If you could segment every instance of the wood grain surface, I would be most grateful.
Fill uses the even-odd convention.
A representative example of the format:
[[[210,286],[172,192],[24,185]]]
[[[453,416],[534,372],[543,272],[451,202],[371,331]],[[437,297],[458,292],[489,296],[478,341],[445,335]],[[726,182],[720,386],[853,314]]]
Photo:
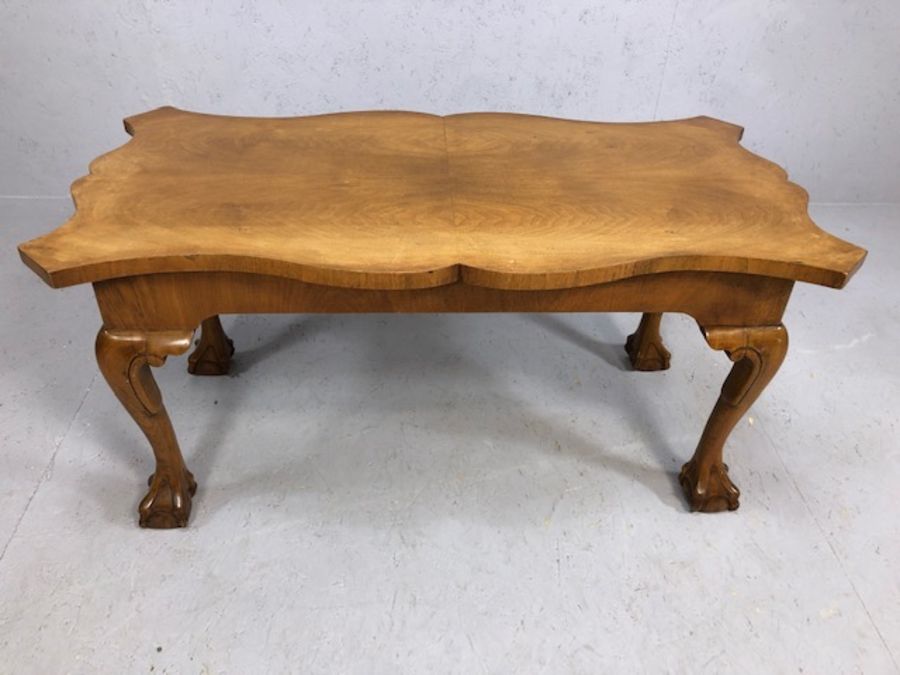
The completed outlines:
[[[57,287],[143,274],[198,271],[264,274],[334,287],[389,290],[431,288],[457,282],[499,289],[544,290],[580,287],[661,272],[693,271],[736,272],[842,287],[864,259],[865,251],[823,232],[808,218],[806,191],[787,180],[784,170],[739,146],[740,127],[704,117],[668,122],[617,124],[572,121],[513,114],[474,113],[443,117],[407,112],[365,112],[282,119],[225,117],[192,113],[165,107],[126,120],[131,142],[93,161],[89,175],[72,184],[76,214],[59,229],[19,246],[23,260],[49,284]]]

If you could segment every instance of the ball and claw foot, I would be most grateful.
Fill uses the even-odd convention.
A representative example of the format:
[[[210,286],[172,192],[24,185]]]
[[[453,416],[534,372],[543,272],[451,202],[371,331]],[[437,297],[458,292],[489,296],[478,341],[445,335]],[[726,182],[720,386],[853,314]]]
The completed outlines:
[[[225,334],[218,316],[202,321],[200,340],[188,360],[188,372],[193,375],[210,376],[219,376],[229,374],[231,359],[235,351],[233,341]]]
[[[625,349],[633,368],[639,371],[654,371],[665,370],[670,367],[670,353],[664,345],[659,331],[661,318],[661,314],[645,314],[642,318],[638,329],[626,339]]]
[[[150,476],[148,480],[150,490],[141,502],[139,509],[140,518],[139,523],[141,527],[156,529],[172,529],[186,526],[190,516],[193,496],[196,492],[197,484],[191,472],[184,468],[181,476],[158,471]]]
[[[690,461],[683,466],[679,475],[679,481],[684,491],[692,511],[696,511],[709,513],[736,510],[739,506],[740,491],[731,481],[728,475],[728,468],[726,464],[722,463],[713,464],[704,472],[696,461]]]

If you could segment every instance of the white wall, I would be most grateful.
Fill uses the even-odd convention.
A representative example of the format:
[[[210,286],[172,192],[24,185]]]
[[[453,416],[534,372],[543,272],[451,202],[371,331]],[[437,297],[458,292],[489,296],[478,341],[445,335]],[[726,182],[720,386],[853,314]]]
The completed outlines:
[[[94,156],[125,141],[120,118],[163,104],[211,112],[254,115],[292,115],[354,109],[397,108],[446,113],[468,110],[507,110],[600,120],[645,120],[707,114],[745,125],[745,145],[785,165],[794,179],[809,189],[814,201],[900,201],[900,0],[843,1],[833,0],[673,0],[602,2],[551,0],[536,1],[330,0],[293,2],[196,0],[192,2],[0,0],[0,195],[62,195]]]

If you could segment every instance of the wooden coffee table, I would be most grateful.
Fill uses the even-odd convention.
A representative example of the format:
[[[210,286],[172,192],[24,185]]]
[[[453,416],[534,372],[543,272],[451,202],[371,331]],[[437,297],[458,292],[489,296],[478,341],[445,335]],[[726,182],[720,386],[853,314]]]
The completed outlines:
[[[187,369],[196,375],[226,374],[233,349],[217,317],[221,314],[263,312],[644,312],[640,324],[625,346],[636,370],[661,370],[670,363],[658,329],[663,311],[691,314],[711,348],[724,351],[734,363],[693,456],[678,476],[692,509],[706,512],[737,509],[739,494],[722,459],[725,438],[780,367],[789,342],[781,319],[795,280],[841,288],[862,263],[866,251],[823,232],[808,218],[806,191],[787,180],[784,170],[740,147],[741,128],[707,117],[639,124],[601,124],[510,114],[467,114],[444,117],[404,112],[365,112],[287,119],[231,118],[160,108],[124,121],[132,141],[92,162],[89,175],[72,184],[76,214],[57,230],[19,246],[23,261],[53,288],[92,282],[103,322],[95,345],[99,367],[115,394],[146,435],[156,457],[156,469],[139,510],[142,527],[168,528],[187,525],[196,484],[184,461],[150,367],[189,349],[197,326],[203,329]]]

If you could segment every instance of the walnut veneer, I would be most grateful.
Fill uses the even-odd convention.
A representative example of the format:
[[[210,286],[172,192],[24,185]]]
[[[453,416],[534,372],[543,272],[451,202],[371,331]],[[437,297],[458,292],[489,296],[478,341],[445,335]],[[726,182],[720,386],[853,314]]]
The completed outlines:
[[[861,264],[866,251],[821,231],[808,216],[806,191],[787,180],[784,170],[740,146],[740,127],[705,117],[668,122],[608,124],[509,114],[467,114],[444,117],[407,112],[367,112],[280,119],[222,117],[162,108],[125,120],[130,142],[92,162],[89,175],[72,184],[76,214],[55,231],[19,246],[24,262],[54,288],[92,282],[104,322],[97,339],[97,359],[112,390],[146,435],[156,456],[156,468],[139,511],[143,527],[185,526],[197,484],[186,466],[150,368],[189,348],[196,328],[202,324],[201,338],[188,363],[191,374],[226,374],[234,348],[222,329],[219,314],[258,312],[514,312],[625,311],[645,313],[625,348],[636,370],[668,368],[670,357],[659,332],[663,312],[684,312],[694,317],[711,348],[725,351],[734,364],[693,456],[679,475],[691,508],[704,511],[736,510],[739,495],[721,455],[727,436],[778,369],[786,353],[787,335],[781,319],[795,280],[841,288]]]

